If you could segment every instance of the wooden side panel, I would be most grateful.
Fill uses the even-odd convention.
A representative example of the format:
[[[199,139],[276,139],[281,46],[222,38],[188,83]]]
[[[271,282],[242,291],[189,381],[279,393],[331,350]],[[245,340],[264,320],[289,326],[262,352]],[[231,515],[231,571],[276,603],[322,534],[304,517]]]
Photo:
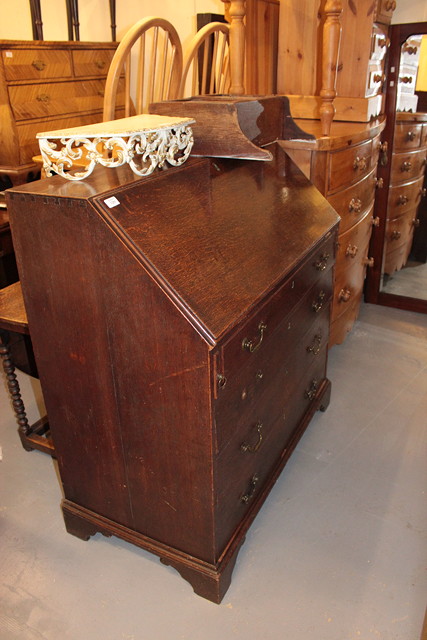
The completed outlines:
[[[278,73],[277,88],[279,93],[302,95],[318,95],[320,88],[321,42],[320,32],[321,28],[320,15],[321,4],[320,0],[301,0],[297,2],[286,2],[282,0],[280,8],[278,58]]]
[[[245,90],[247,94],[258,94],[262,95],[276,93],[277,64],[279,17],[279,10],[280,6],[278,0],[247,0],[246,5],[246,67]]]

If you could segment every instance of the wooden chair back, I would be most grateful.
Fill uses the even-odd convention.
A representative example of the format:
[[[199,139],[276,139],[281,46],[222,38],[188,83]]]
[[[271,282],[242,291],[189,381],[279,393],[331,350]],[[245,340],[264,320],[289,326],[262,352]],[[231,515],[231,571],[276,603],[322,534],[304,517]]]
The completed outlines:
[[[192,95],[221,94],[229,92],[230,82],[230,70],[229,37],[230,27],[227,23],[213,22],[200,29],[191,41],[184,64],[179,96]],[[192,71],[191,89],[186,82],[191,68]]]
[[[138,22],[130,28],[121,41],[112,60],[107,77],[105,91],[103,121],[114,120],[118,92],[124,76],[125,110],[124,117],[147,112],[149,103],[177,98],[181,79],[183,58],[181,42],[177,32],[173,25],[164,19],[156,17],[147,17]],[[135,101],[131,100],[131,95],[135,95]]]

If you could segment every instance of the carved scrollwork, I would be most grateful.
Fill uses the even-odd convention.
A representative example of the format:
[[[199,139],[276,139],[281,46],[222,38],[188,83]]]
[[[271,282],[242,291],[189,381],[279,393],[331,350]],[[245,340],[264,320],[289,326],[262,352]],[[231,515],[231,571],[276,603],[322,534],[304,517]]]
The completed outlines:
[[[51,140],[47,137],[38,139],[43,162],[43,168],[47,177],[56,173],[69,180],[80,180],[89,176],[97,164],[110,168],[115,168],[127,163],[135,174],[142,176],[150,175],[157,167],[161,167],[167,162],[174,166],[179,166],[187,160],[193,145],[193,135],[191,127],[185,125],[151,131],[143,131],[124,136],[119,135],[87,137],[77,135]]]

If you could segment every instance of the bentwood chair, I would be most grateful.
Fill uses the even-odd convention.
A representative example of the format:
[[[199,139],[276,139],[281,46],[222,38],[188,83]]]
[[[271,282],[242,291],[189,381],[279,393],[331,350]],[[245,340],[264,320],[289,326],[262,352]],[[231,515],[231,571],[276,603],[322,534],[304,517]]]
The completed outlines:
[[[105,89],[103,121],[115,120],[115,109],[121,78],[125,74],[124,90],[125,94],[125,110],[124,117],[147,112],[149,103],[177,98],[182,74],[182,46],[177,32],[171,23],[164,19],[156,17],[147,17],[132,26],[125,35],[118,46],[109,68]],[[136,96],[134,104],[131,98],[131,94]]]
[[[229,92],[230,79],[229,33],[230,29],[228,23],[213,22],[199,30],[192,40],[189,47],[185,60],[179,93],[179,97],[211,94],[220,94]],[[191,68],[192,72],[191,88],[189,87],[190,81],[187,82]]]

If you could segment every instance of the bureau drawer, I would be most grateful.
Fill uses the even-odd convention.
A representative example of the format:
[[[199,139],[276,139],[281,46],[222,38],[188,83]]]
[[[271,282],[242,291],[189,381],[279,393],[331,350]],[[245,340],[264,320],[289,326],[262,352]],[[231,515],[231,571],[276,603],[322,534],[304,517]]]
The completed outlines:
[[[410,180],[421,176],[424,172],[426,164],[426,149],[404,153],[394,153],[392,159],[390,178],[391,185],[395,185],[397,183]]]
[[[375,167],[378,161],[379,145],[379,138],[372,139],[344,150],[331,152],[329,158],[328,185],[328,192],[333,192],[342,187],[358,181]]]
[[[30,80],[65,77],[72,77],[71,59],[68,51],[63,50],[23,49],[2,50],[6,81],[26,80]]]
[[[102,49],[92,49],[90,50],[76,50],[72,51],[72,57],[74,72],[75,77],[85,76],[106,76],[108,72],[110,64],[115,52],[114,48],[110,50]]]
[[[398,184],[394,186],[390,187],[388,199],[387,214],[389,218],[397,217],[410,209],[418,206],[421,201],[423,190],[423,184],[424,176],[423,176],[411,182],[407,183]]]
[[[282,412],[284,393],[289,393],[303,373],[304,369],[318,353],[322,346],[328,342],[329,317],[329,302],[332,296],[332,282],[328,288],[327,298],[321,310],[316,314],[311,307],[312,296],[308,295],[292,316],[281,324],[270,341],[265,345],[264,350],[253,354],[253,358],[219,390],[215,406],[216,443],[218,452],[233,438],[244,438],[250,422],[263,421],[263,414]]]
[[[29,85],[9,86],[9,94],[13,112],[17,121],[49,116],[95,111],[102,111],[105,85],[105,80],[98,79],[72,82],[40,83]]]
[[[270,298],[266,304],[259,310],[224,344],[220,348],[222,374],[227,378],[253,358],[255,352],[262,352],[269,341],[275,329],[292,311],[298,302],[303,298],[307,291],[315,285],[312,294],[313,298],[309,304],[320,304],[318,298],[322,292],[325,301],[332,281],[331,268],[334,262],[335,250],[335,234],[331,234],[327,240],[312,254],[295,274],[274,294]]]
[[[215,480],[217,497],[217,552],[221,552],[237,527],[272,476],[294,438],[298,436],[298,427],[313,401],[325,377],[326,357],[326,348],[319,353],[318,358],[305,368],[302,376],[293,388],[291,397],[282,404],[282,411],[276,416],[266,414],[265,435],[259,446],[259,433],[255,425],[249,425],[245,439],[235,438],[216,460],[215,467]],[[247,450],[246,445],[252,446],[252,450]]]
[[[373,205],[364,217],[351,228],[339,236],[338,248],[336,260],[336,273],[342,273],[353,266],[354,262],[361,261],[365,264],[370,240],[372,232],[372,218]]]
[[[376,167],[371,172],[360,181],[344,190],[327,197],[330,203],[341,217],[341,221],[339,229],[341,234],[346,231],[365,215],[367,209],[374,201],[377,182],[376,175]]]
[[[395,127],[394,138],[394,147],[395,151],[403,151],[407,149],[415,149],[419,147],[421,143],[423,124],[407,123],[397,123]]]

